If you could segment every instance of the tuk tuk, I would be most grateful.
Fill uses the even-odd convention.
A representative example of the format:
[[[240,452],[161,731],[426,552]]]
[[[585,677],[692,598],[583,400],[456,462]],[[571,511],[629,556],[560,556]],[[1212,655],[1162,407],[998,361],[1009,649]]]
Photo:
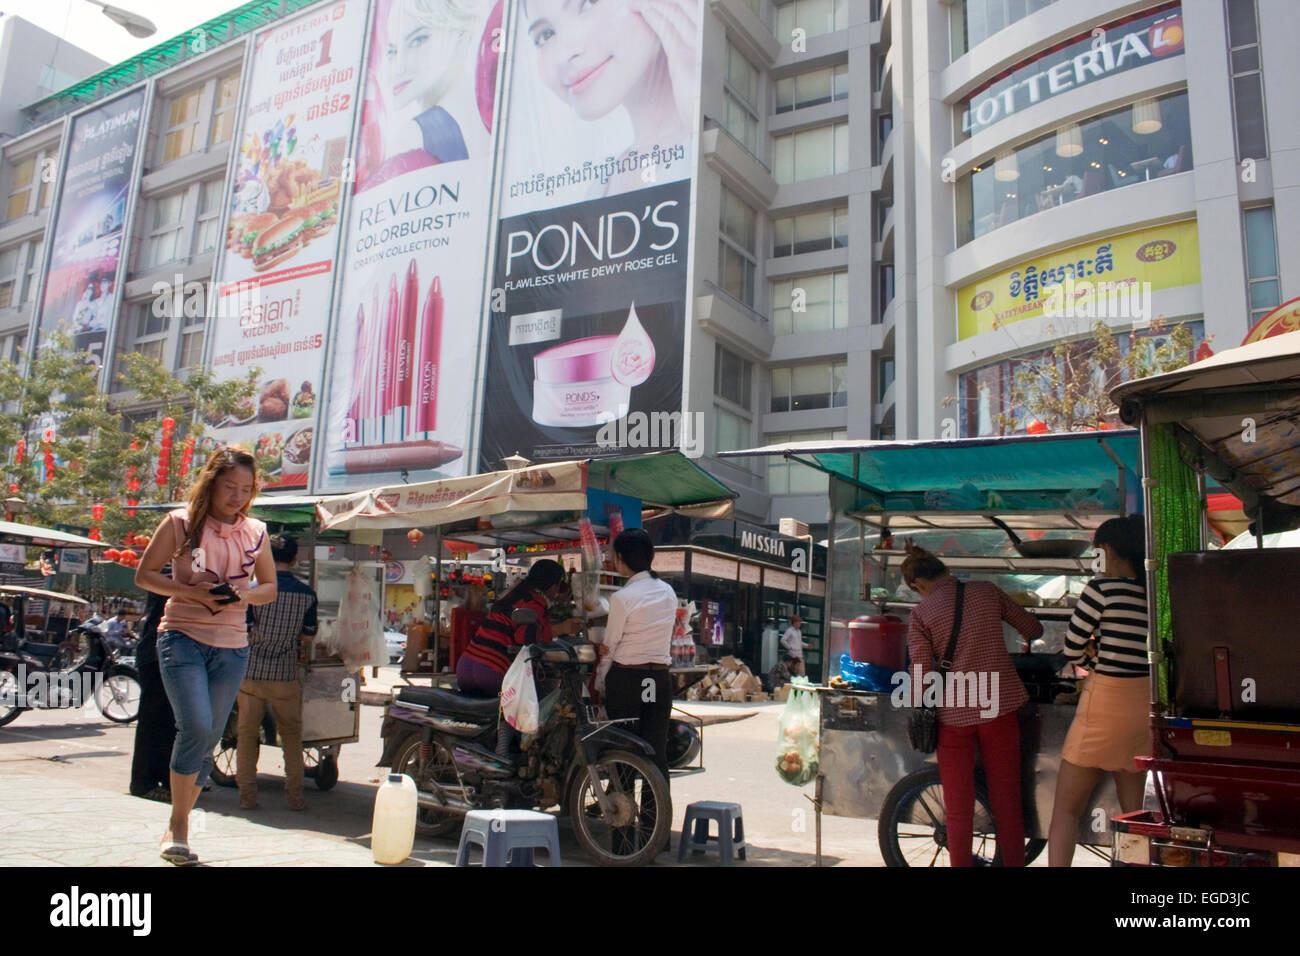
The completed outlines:
[[[1154,776],[1159,806],[1112,819],[1114,863],[1123,866],[1300,866],[1300,645],[1295,631],[1300,615],[1300,547],[1265,547],[1282,532],[1300,527],[1300,332],[1290,332],[1224,352],[1181,369],[1124,384],[1110,392],[1124,422],[1140,429],[1148,559],[1146,565],[1151,671],[1151,755],[1137,762]],[[1207,549],[1206,479],[1213,479],[1240,498],[1256,539],[1254,548]]]

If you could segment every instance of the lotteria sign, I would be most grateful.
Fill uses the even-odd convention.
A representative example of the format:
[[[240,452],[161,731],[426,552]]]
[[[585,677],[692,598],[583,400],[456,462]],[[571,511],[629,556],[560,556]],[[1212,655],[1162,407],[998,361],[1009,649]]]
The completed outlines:
[[[1184,31],[1180,4],[1111,24],[1086,35],[1069,40],[993,81],[971,97],[965,105],[962,120],[962,132],[969,137],[1030,106],[1098,79],[1184,53]]]

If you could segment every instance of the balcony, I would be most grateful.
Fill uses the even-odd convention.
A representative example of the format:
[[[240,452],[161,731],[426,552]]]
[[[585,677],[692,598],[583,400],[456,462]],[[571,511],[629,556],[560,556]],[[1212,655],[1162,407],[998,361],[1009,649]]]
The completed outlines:
[[[701,294],[696,297],[695,317],[701,328],[747,358],[766,362],[776,341],[767,317],[734,298],[713,282],[705,280],[701,282]]]
[[[780,54],[781,45],[773,35],[772,30],[753,10],[745,0],[710,0],[710,9],[725,26],[732,41],[761,66],[770,68]]]
[[[706,164],[725,178],[729,186],[742,195],[747,202],[765,208],[771,204],[776,195],[778,187],[769,167],[751,152],[714,119],[705,116],[700,146]]]

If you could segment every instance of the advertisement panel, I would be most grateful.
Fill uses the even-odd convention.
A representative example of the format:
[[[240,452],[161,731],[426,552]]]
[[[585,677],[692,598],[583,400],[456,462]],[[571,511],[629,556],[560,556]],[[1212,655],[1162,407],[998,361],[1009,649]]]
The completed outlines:
[[[251,450],[269,477],[268,488],[306,487],[313,458],[339,233],[338,225],[343,184],[350,172],[349,156],[367,17],[367,0],[338,0],[255,35],[244,82],[245,94],[235,141],[238,152],[229,204],[227,239],[214,272],[215,314],[209,316],[208,364],[224,379],[242,378],[260,368],[256,395],[238,414],[212,423],[203,444],[238,442]]]
[[[644,448],[678,445],[663,423],[675,412],[680,430],[692,190],[698,128],[702,0],[641,4],[531,0],[521,8],[507,46],[512,75],[500,189],[478,467],[488,471],[516,452],[536,461],[616,453],[618,444],[637,434]]]
[[[74,348],[103,355],[117,299],[116,285],[146,92],[142,88],[80,114],[72,120],[58,208],[38,322],[38,342],[60,327],[74,336]]]
[[[1194,220],[1126,233],[1105,241],[1094,241],[1041,256],[1036,262],[1019,265],[961,288],[958,292],[958,339],[965,339],[1016,322],[1043,316],[1052,288],[1068,282],[1089,283],[1098,298],[1108,294],[1134,295],[1144,288],[1157,291],[1201,282],[1198,229]]]
[[[355,184],[341,266],[343,274],[328,390],[329,402],[318,446],[324,451],[316,488],[334,491],[396,481],[404,470],[425,480],[465,475],[470,435],[491,198],[494,116],[504,0],[465,0],[436,5],[423,0],[376,0],[365,84]]]
[[[1184,54],[1185,32],[1179,3],[1154,11],[1146,12],[1097,29],[1088,34],[1066,41],[1007,72],[974,94],[962,106],[961,134],[966,137],[990,127],[1023,109],[1095,80],[1136,68],[1155,61]]]

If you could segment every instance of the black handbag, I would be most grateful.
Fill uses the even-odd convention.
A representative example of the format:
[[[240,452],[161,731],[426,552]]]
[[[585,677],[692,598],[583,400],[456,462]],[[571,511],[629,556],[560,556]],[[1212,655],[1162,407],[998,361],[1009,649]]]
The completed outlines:
[[[910,745],[920,753],[929,754],[937,750],[939,725],[937,708],[922,706],[913,709],[908,717],[907,732]],[[964,581],[957,584],[956,607],[951,635],[943,658],[940,662],[940,674],[945,675],[951,669],[960,631],[963,611]]]

